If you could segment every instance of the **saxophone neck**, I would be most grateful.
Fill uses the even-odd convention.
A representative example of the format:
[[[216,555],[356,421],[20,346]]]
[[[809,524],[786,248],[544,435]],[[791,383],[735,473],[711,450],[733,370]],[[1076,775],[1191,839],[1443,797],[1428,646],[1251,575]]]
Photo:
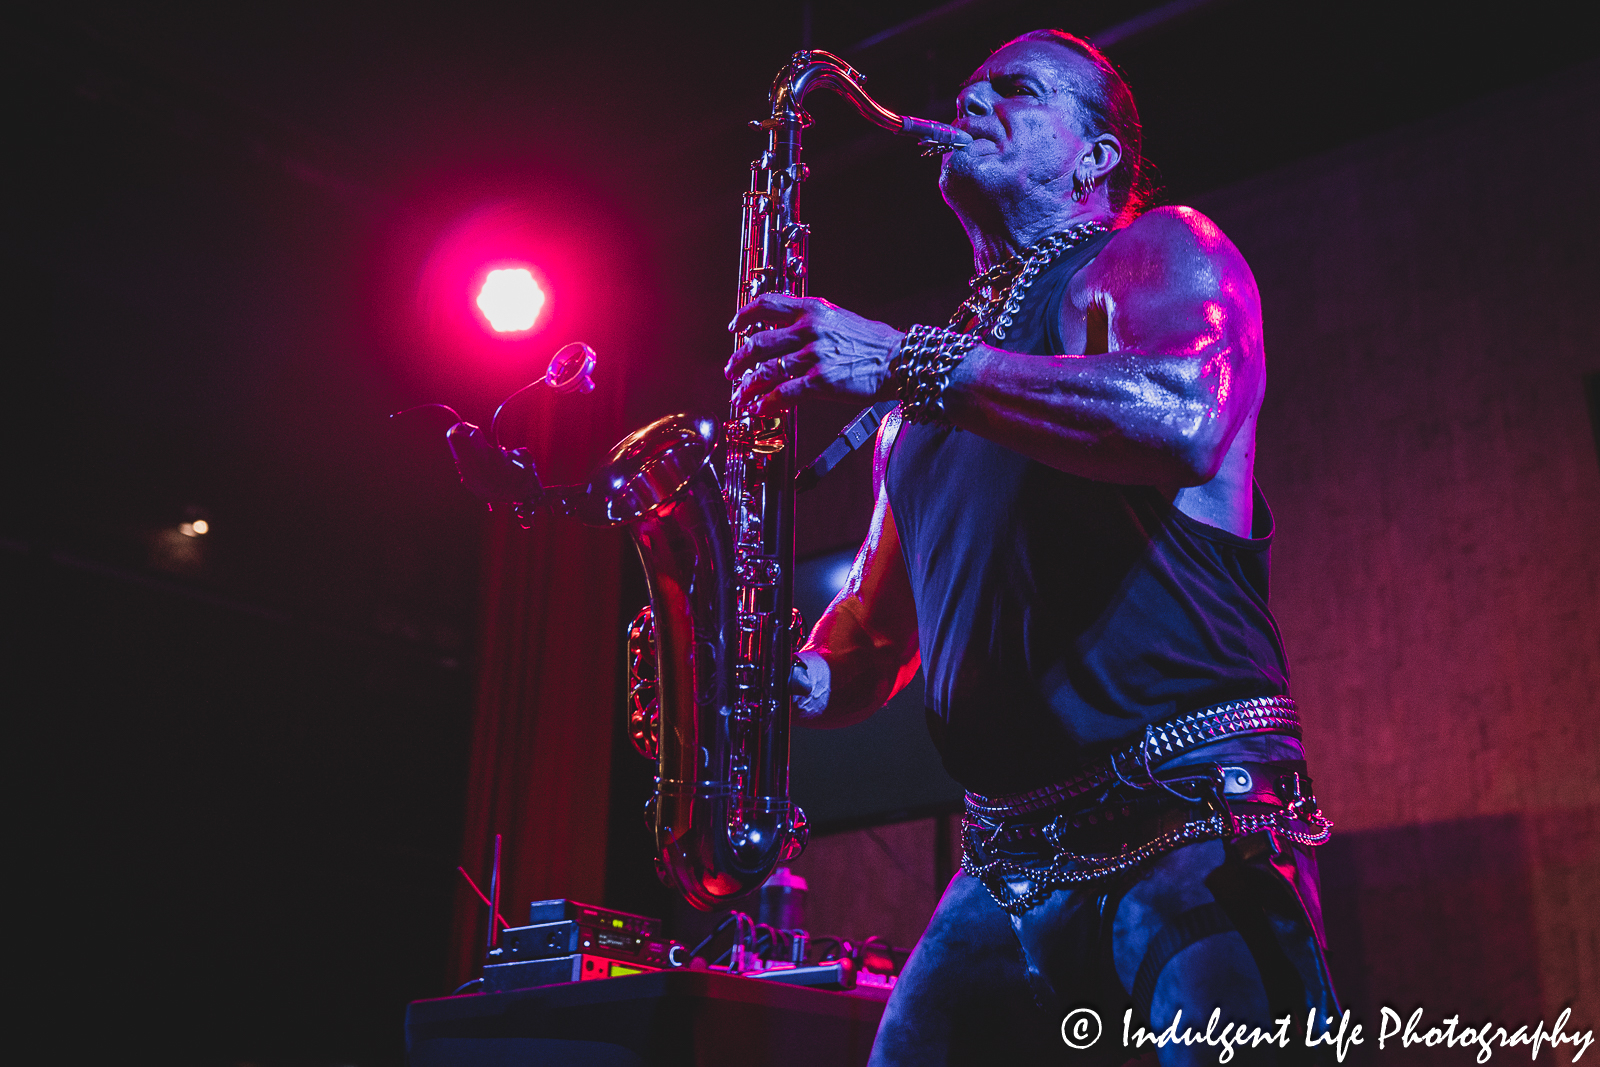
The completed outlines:
[[[864,89],[865,77],[839,57],[825,51],[810,50],[795,53],[776,77],[770,96],[772,115],[766,124],[810,126],[811,118],[804,108],[805,97],[815,88],[827,88],[850,101],[868,121],[894,132],[902,130],[902,118],[875,101]]]
[[[864,118],[876,125],[898,135],[916,137],[925,146],[957,148],[971,141],[971,136],[947,124],[895,113],[872,98],[864,89],[865,77],[838,56],[818,49],[796,52],[775,80],[770,96],[772,117],[760,124],[763,128],[803,128],[812,122],[804,107],[804,99],[814,88],[826,88],[847,99]]]

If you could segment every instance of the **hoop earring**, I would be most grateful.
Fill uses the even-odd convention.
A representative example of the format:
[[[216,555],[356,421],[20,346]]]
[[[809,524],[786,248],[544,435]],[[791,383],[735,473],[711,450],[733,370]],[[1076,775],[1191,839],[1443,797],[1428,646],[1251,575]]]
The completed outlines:
[[[1081,178],[1078,172],[1074,171],[1072,178],[1073,189],[1071,194],[1073,199],[1080,204],[1085,202],[1092,194],[1098,183],[1097,179],[1091,178],[1087,180]]]

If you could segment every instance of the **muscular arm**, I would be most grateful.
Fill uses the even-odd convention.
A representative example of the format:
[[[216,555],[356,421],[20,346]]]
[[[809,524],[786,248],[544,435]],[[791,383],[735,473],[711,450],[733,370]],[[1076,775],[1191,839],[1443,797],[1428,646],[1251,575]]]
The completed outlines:
[[[799,719],[804,725],[827,728],[850,725],[868,718],[911,680],[920,664],[915,607],[897,532],[882,474],[888,459],[881,435],[875,465],[876,501],[868,535],[856,558],[846,583],[813,630],[799,657],[806,668],[796,673],[799,690],[808,692],[798,700]]]
[[[1264,378],[1259,303],[1254,280],[1236,249],[1208,219],[1186,208],[1151,212],[1122,232],[1077,279],[1062,309],[1061,333],[1068,342],[1080,341],[1081,355],[1021,355],[980,345],[956,370],[946,394],[946,408],[960,426],[1062,470],[1099,480],[1176,489],[1206,483],[1217,475],[1235,439],[1259,406]]]
[[[946,393],[946,407],[956,424],[1062,470],[1097,480],[1158,486],[1170,492],[1211,482],[1222,468],[1242,429],[1252,424],[1264,383],[1259,299],[1253,277],[1239,253],[1214,224],[1192,209],[1170,208],[1150,212],[1118,234],[1076,280],[1062,310],[1062,334],[1074,355],[1025,355],[979,345],[958,368]],[[884,396],[891,389],[886,370],[903,335],[822,301],[768,295],[743,308],[733,325],[774,324],[750,339],[729,363],[730,375],[751,369],[742,395],[763,410],[782,406],[807,393],[853,400]]]

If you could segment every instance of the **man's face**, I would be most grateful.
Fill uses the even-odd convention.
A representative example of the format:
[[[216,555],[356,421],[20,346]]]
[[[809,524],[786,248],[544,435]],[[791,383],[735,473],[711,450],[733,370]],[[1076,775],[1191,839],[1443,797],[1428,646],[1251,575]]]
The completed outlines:
[[[986,205],[1004,210],[1014,201],[1071,196],[1071,174],[1090,147],[1082,132],[1070,90],[1084,81],[1087,62],[1063,46],[1041,41],[1020,41],[1005,46],[980,67],[958,94],[955,125],[973,137],[971,145],[945,155],[940,178],[941,191],[954,209],[972,212]]]

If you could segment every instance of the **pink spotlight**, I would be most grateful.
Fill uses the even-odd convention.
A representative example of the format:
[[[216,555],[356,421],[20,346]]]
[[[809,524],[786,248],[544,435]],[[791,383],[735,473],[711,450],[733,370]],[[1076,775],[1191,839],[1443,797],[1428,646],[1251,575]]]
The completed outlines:
[[[490,270],[475,302],[496,332],[524,332],[533,326],[545,302],[545,295],[531,273],[525,267]]]

